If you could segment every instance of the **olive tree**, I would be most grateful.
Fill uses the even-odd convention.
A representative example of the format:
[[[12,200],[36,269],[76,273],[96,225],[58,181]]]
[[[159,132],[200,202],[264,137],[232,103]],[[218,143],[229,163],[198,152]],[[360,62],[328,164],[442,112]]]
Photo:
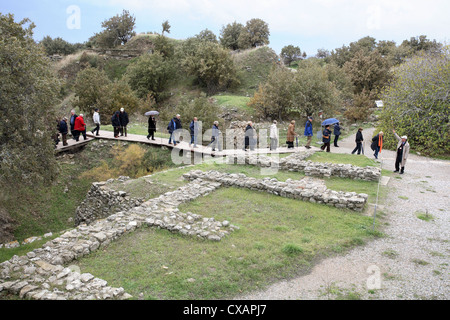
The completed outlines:
[[[16,23],[12,14],[4,15],[0,14],[0,106],[2,121],[0,128],[0,186],[4,192],[8,187],[36,186],[38,182],[51,181],[57,176],[57,166],[54,155],[54,144],[52,137],[56,131],[56,118],[55,107],[60,86],[59,82],[56,78],[42,48],[33,41],[33,33],[34,25],[27,18]]]

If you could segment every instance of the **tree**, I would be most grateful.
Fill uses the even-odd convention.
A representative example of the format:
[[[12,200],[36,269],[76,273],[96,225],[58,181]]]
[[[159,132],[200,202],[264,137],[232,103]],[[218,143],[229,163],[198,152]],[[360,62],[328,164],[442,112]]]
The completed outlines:
[[[260,46],[269,44],[269,40],[270,32],[269,27],[267,23],[260,19],[250,19],[243,28],[241,32],[238,40],[239,48],[243,49],[252,48]]]
[[[265,118],[269,118],[281,120],[289,114],[289,110],[293,109],[293,91],[294,75],[290,70],[274,66],[271,71],[267,80],[264,84],[260,85],[258,90],[248,104],[251,107],[255,108],[255,109],[259,115]]]
[[[225,48],[230,49],[234,51],[239,49],[239,37],[244,26],[240,23],[237,23],[236,21],[223,27],[220,34],[220,44]]]
[[[427,52],[423,51],[395,69],[393,78],[389,85],[382,91],[382,99],[384,103],[384,107],[380,117],[380,129],[387,133],[394,129],[401,135],[407,135],[408,139],[414,150],[433,156],[450,154],[449,114],[450,116],[449,99],[450,77],[450,49],[447,45],[440,53]],[[385,136],[385,143],[388,148],[395,148],[397,140],[390,134]]]
[[[295,73],[285,68],[273,67],[267,80],[264,84],[260,85],[259,89],[249,103],[249,106],[254,107],[261,116],[267,118],[275,118],[281,120],[289,116],[299,115],[305,117],[316,114],[321,110],[325,110],[327,114],[333,114],[334,110],[343,103],[333,82],[329,81],[328,77],[327,70],[316,63],[307,63]]]
[[[140,101],[132,90],[127,82],[123,80],[116,80],[100,88],[100,94],[97,100],[96,105],[100,109],[103,114],[107,115],[111,115],[115,112],[123,108],[129,113],[137,111],[140,105]],[[110,119],[107,116],[106,122]]]
[[[233,87],[239,83],[237,76],[237,71],[234,65],[234,63],[228,51],[220,46],[218,43],[207,41],[197,41],[192,42],[185,52],[189,53],[182,59],[181,64],[187,73],[196,77],[199,84],[207,89],[207,93],[211,95],[217,93],[218,91]]]
[[[74,45],[66,41],[59,37],[54,39],[53,39],[49,36],[47,36],[43,38],[43,39],[40,43],[44,48],[45,52],[49,55],[59,54],[62,55],[68,55],[74,53],[77,49],[78,45]]]
[[[355,87],[355,94],[358,94],[365,90],[369,93],[382,87],[389,80],[390,72],[389,74],[390,66],[385,58],[382,57],[378,50],[368,53],[364,50],[359,50],[351,60],[345,63],[344,69],[350,76]]]
[[[349,101],[353,99],[354,91],[354,86],[351,77],[343,69],[339,67],[334,63],[329,63],[324,65],[324,70],[325,68],[328,78],[328,80],[334,84],[339,93],[340,98],[344,101]]]
[[[153,54],[145,54],[140,57],[128,67],[125,75],[131,88],[134,90],[139,98],[146,98],[149,94],[154,97],[156,104],[166,98],[168,85],[171,78],[174,73],[173,63],[169,60],[165,59],[163,55],[159,53]]]
[[[27,19],[16,23],[12,14],[4,15],[0,14],[0,79],[0,109],[2,117],[2,123],[0,127],[0,186],[3,192],[28,186],[39,187],[40,183],[53,181],[57,174],[57,165],[54,155],[54,144],[53,137],[56,131],[56,116],[55,107],[60,84],[54,75],[43,50],[33,39],[34,24]]]
[[[374,94],[369,92],[364,88],[360,93],[354,94],[353,99],[348,102],[344,114],[346,118],[353,122],[366,120],[370,113],[370,109],[375,106],[375,99],[373,96]]]
[[[95,35],[90,40],[100,47],[107,48],[113,48],[117,46],[122,44],[126,44],[136,33],[134,32],[135,26],[135,20],[137,19],[126,10],[123,10],[122,15],[117,15],[107,20],[105,20],[102,24],[103,31]]]
[[[210,30],[208,29],[204,29],[206,30],[202,30],[199,34],[195,36],[196,38],[202,41],[207,41],[215,43],[218,43],[216,35]]]
[[[284,62],[288,64],[290,67],[292,62],[300,60],[302,57],[302,53],[299,47],[298,46],[294,47],[293,45],[290,45],[283,47],[281,52],[281,56],[284,60]]]
[[[105,72],[100,70],[96,68],[89,67],[79,72],[75,81],[74,90],[76,99],[75,106],[79,108],[82,112],[86,113],[90,113],[95,106],[97,105],[98,101],[104,93],[104,87],[110,84],[110,81],[107,76]]]
[[[401,47],[403,47],[408,50],[410,56],[411,56],[421,51],[428,51],[439,52],[443,46],[435,40],[432,41],[428,39],[426,35],[420,35],[422,36],[415,37],[411,37],[410,40],[405,40],[402,42]]]
[[[289,111],[294,112],[300,116],[305,117],[316,114],[322,110],[326,113],[324,114],[332,115],[337,108],[343,104],[339,92],[334,83],[329,80],[329,76],[326,69],[321,67],[319,64],[308,64],[306,67],[300,68],[294,74],[294,82],[292,86],[293,104]]]
[[[163,22],[162,25],[162,33],[163,37],[165,32],[170,33],[170,31],[171,25],[170,25],[168,20],[167,20]]]
[[[169,59],[173,57],[175,53],[175,47],[173,43],[166,37],[162,35],[157,35],[153,42],[155,52],[157,52],[161,54],[164,58],[168,58]]]
[[[331,53],[330,54],[329,50],[323,49],[318,49],[317,52],[316,57],[321,59],[325,59],[330,57]]]
[[[345,63],[353,59],[356,53],[362,51],[366,54],[370,54],[372,52],[376,49],[376,39],[368,36],[369,37],[362,38],[355,42],[351,42],[349,46],[342,46],[342,48],[338,48],[332,51],[330,59],[340,67],[343,67]]]

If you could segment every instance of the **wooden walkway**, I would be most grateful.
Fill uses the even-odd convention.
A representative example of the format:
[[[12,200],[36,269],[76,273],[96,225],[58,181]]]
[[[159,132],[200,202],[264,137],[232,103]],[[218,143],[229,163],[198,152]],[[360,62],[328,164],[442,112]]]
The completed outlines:
[[[197,148],[190,147],[188,142],[182,141],[175,146],[172,144],[168,144],[168,138],[161,138],[155,137],[155,140],[148,140],[146,136],[133,134],[128,134],[127,137],[121,135],[119,138],[115,138],[113,132],[107,131],[100,131],[98,136],[92,135],[89,131],[87,134],[88,140],[84,141],[82,137],[81,137],[79,142],[75,142],[73,139],[68,140],[69,146],[63,147],[61,141],[59,144],[55,152],[61,152],[70,150],[87,144],[95,139],[102,139],[126,142],[133,142],[173,149],[175,148],[180,151],[190,152],[194,154],[200,154],[218,157],[233,156],[238,156],[248,154],[288,154],[308,150],[304,147],[297,147],[293,149],[289,149],[286,147],[279,147],[276,151],[271,151],[267,148],[261,149],[256,149],[252,151],[246,151],[239,149],[229,149],[220,151],[216,150],[214,153],[211,147],[198,145]]]
[[[89,138],[86,140],[81,136],[78,142],[77,143],[74,139],[70,138],[67,139],[68,146],[63,146],[63,145],[62,141],[59,142],[56,149],[55,148],[55,153],[57,154],[62,152],[75,150],[87,145],[90,141],[94,141],[93,140],[92,138]]]

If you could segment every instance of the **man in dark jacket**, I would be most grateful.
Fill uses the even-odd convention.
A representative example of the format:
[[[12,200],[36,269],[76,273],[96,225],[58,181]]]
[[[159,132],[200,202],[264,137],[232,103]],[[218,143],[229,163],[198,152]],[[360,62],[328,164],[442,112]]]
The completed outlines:
[[[355,154],[356,150],[358,153],[359,156],[361,154],[362,146],[362,142],[364,141],[362,133],[363,129],[364,128],[359,128],[357,133],[356,136],[355,143],[356,141],[356,146],[354,150],[353,149],[352,154]]]
[[[120,129],[121,125],[120,118],[120,112],[118,111],[116,111],[112,117],[111,122],[114,129],[114,137],[117,138],[119,137]]]
[[[75,110],[71,110],[70,125],[70,129],[73,139],[76,140],[77,134],[74,129],[75,121],[75,120],[78,116],[75,112]]]
[[[193,143],[194,144],[194,148],[197,148],[198,135],[199,131],[199,127],[198,118],[196,117],[194,117],[190,124],[190,132],[191,140],[189,145],[190,147]]]
[[[305,125],[304,137],[305,135],[307,139],[307,142],[305,146],[307,149],[311,149],[311,145],[313,134],[313,127],[312,123],[313,119],[312,117],[308,117],[308,119]]]
[[[127,137],[127,126],[129,122],[128,114],[125,112],[124,108],[121,108],[119,116],[120,122],[120,135],[123,136]]]
[[[339,122],[334,125],[334,133],[335,137],[334,142],[334,147],[340,147],[337,144],[337,143],[339,139],[339,137],[341,133],[341,129],[339,123]]]
[[[328,124],[325,128],[325,129],[323,132],[323,144],[321,147],[322,150],[325,150],[325,148],[328,150],[325,152],[330,152],[331,133],[331,131],[329,130],[330,126]]]
[[[59,131],[61,134],[62,138],[63,146],[67,146],[68,145],[67,140],[68,129],[67,120],[68,120],[67,117],[64,117],[62,121],[60,121],[59,127]]]
[[[173,141],[174,146],[176,146],[178,142],[177,143],[174,133],[177,129],[178,130],[182,129],[181,119],[180,121],[181,116],[179,114],[171,120],[167,128],[169,133],[170,133],[169,144],[172,144],[172,139]]]

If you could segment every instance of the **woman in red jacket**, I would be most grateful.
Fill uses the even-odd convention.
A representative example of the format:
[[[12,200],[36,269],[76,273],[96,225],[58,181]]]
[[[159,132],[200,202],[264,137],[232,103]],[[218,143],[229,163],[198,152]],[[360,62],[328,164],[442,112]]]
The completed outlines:
[[[83,114],[80,114],[75,120],[74,130],[76,131],[76,140],[78,143],[80,134],[83,134],[84,140],[87,140],[86,131],[86,125],[84,121]]]

